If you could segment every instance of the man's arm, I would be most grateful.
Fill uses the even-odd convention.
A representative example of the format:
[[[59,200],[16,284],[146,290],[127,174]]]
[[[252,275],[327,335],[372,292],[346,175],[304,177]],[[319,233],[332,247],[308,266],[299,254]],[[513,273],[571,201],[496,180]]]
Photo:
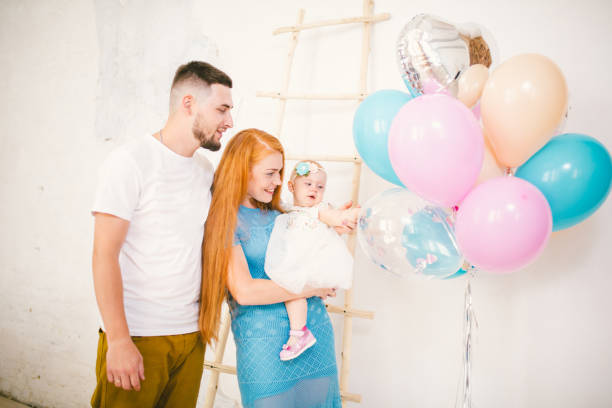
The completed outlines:
[[[144,369],[142,356],[131,339],[124,311],[122,278],[118,260],[121,247],[125,239],[129,226],[129,221],[104,213],[95,213],[94,243],[92,264],[94,285],[97,302],[103,320],[108,341],[108,349],[106,357],[108,381],[127,390],[133,389],[140,391],[140,379],[144,380]]]

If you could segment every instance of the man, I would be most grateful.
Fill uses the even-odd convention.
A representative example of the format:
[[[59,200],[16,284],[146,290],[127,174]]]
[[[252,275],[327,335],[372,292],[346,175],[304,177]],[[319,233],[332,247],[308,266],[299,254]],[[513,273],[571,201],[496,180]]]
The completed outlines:
[[[100,169],[99,184],[92,212],[95,217],[93,260],[94,287],[103,326],[100,332],[96,369],[97,385],[91,401],[93,407],[195,407],[203,369],[204,347],[200,338],[198,320],[201,277],[201,249],[204,226],[210,204],[213,169],[211,163],[197,164],[194,155],[199,146],[214,151],[219,150],[222,133],[233,125],[230,111],[233,106],[231,94],[232,81],[227,75],[209,64],[195,61],[178,68],[171,87],[169,117],[164,127],[158,133],[138,138],[114,151]]]

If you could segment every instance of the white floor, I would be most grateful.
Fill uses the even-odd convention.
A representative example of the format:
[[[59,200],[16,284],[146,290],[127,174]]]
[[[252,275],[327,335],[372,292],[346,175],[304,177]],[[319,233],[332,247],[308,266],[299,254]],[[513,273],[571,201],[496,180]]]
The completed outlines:
[[[0,397],[0,408],[28,408],[28,406],[11,400],[5,398],[1,396]]]

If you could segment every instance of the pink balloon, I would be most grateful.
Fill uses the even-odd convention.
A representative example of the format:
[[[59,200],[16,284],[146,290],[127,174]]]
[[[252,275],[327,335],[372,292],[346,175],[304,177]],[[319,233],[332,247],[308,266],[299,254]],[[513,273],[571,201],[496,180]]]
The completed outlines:
[[[481,107],[480,102],[477,102],[471,109],[475,117],[479,122],[481,118]]]
[[[395,172],[406,187],[426,199],[440,206],[453,206],[463,199],[476,182],[483,162],[484,145],[481,127],[470,110],[459,101],[446,95],[436,94],[419,96],[405,104],[395,116],[390,129],[388,146],[390,161]]]
[[[459,246],[467,260],[474,265],[486,271],[499,273],[510,272],[524,267],[536,258],[544,249],[552,231],[552,216],[550,207],[544,195],[532,184],[518,177],[507,176],[488,180],[471,191],[460,206],[457,214],[455,234]]]
[[[423,94],[442,94],[447,95],[452,97],[451,92],[446,88],[442,86],[439,82],[432,78],[428,78],[422,82],[423,90]]]

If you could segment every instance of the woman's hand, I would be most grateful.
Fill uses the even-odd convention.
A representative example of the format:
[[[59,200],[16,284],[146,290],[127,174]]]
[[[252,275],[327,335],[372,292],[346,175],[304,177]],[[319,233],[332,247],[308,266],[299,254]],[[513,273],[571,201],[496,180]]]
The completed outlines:
[[[307,298],[316,296],[324,300],[328,297],[336,297],[336,288],[313,288],[307,285],[306,285],[302,293]]]

